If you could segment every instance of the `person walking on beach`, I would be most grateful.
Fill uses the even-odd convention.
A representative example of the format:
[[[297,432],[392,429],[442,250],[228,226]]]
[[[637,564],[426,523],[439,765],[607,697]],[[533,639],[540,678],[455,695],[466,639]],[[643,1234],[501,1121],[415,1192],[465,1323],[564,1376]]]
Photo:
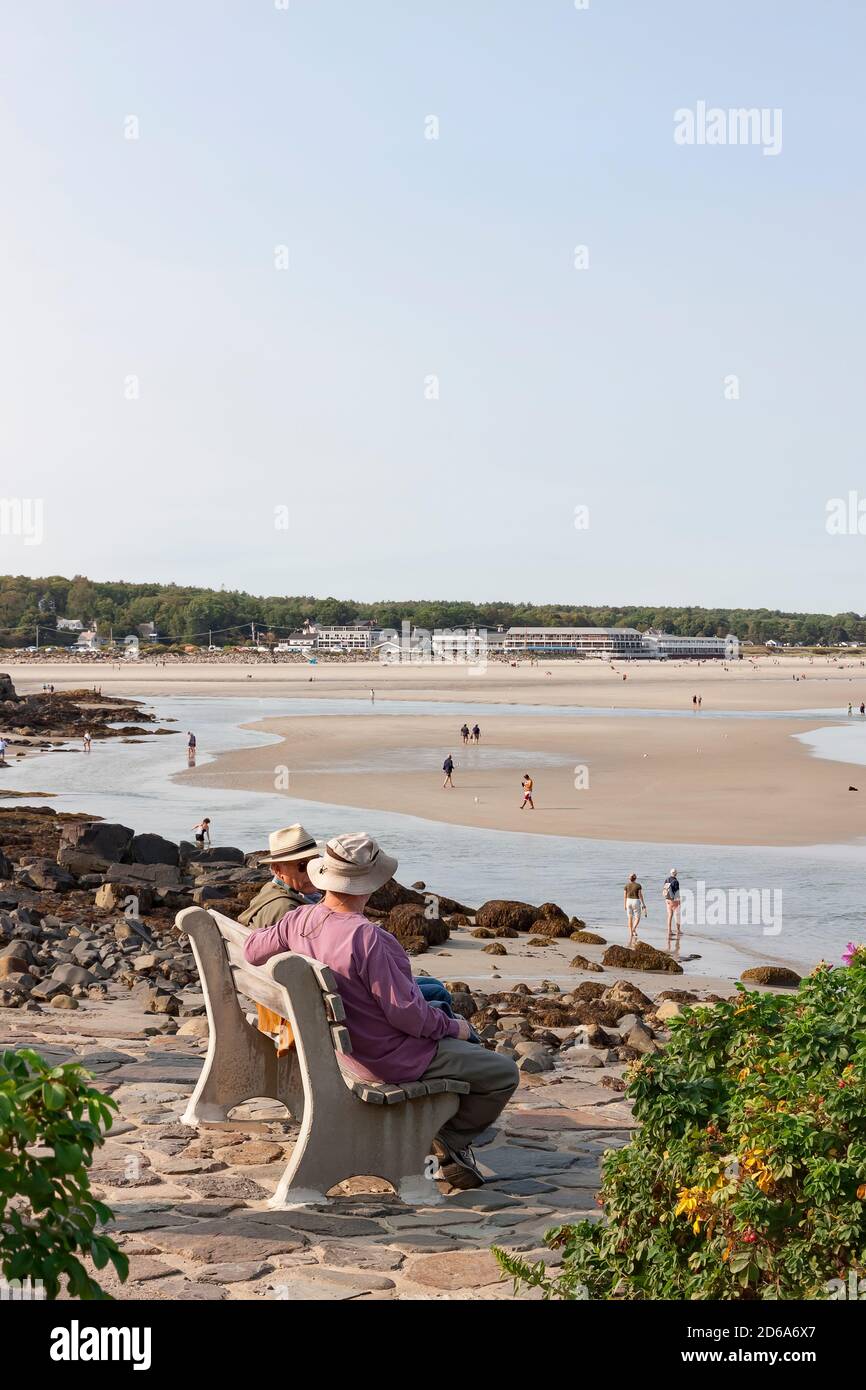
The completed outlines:
[[[370,690],[370,695],[371,703],[375,703],[375,691],[372,687]]]
[[[467,745],[469,740],[470,732],[468,725],[464,723],[460,731],[463,744]]]
[[[859,709],[860,715],[863,716],[866,714],[866,702],[861,701]]]
[[[0,765],[6,766],[6,753],[7,743],[5,738],[0,737]]]
[[[478,744],[480,740],[480,728],[476,722],[472,729],[472,739],[475,744]]]
[[[83,738],[83,751],[86,753],[90,753],[92,739],[89,731],[85,731]]]
[[[530,808],[534,810],[533,793],[533,780],[527,772],[522,779],[521,786],[523,797],[520,807],[521,810],[528,804]]]
[[[667,934],[667,943],[670,947],[672,935],[679,941],[681,936],[681,909],[680,886],[677,874],[677,869],[673,868],[664,882],[663,889],[663,898],[665,902],[667,918],[666,926]]]
[[[702,695],[698,695],[698,708],[700,709],[702,706]]]
[[[201,822],[194,827],[195,842],[198,849],[203,850],[206,842],[209,848],[211,844],[210,827],[210,817],[204,817]]]
[[[853,715],[853,707],[851,702],[848,703],[848,708],[847,712],[849,717]]]
[[[443,771],[445,774],[445,778],[443,782],[443,789],[449,786],[453,788],[453,784],[452,775],[455,765],[451,754],[449,753],[443,763]]]
[[[698,698],[696,694],[691,697],[692,699],[693,709],[697,711]]]
[[[197,743],[195,734],[191,731],[188,731],[188,748],[194,757],[196,751]]]
[[[627,918],[627,924],[629,935],[629,946],[637,942],[637,933],[642,915],[647,916],[647,910],[643,895],[642,886],[637,880],[637,874],[632,872],[624,888],[624,902]]]

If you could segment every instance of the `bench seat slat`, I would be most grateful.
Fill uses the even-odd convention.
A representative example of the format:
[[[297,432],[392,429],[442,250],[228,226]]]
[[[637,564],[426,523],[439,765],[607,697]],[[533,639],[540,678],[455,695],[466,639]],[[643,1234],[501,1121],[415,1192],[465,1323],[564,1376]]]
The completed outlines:
[[[334,1023],[340,1023],[344,1021],[346,1016],[345,1009],[341,996],[337,993],[324,993],[324,998],[329,1017]]]
[[[461,1094],[467,1094],[470,1090],[470,1083],[452,1078],[445,1078],[445,1091],[450,1093]]]
[[[345,1026],[337,1024],[338,1025],[331,1025],[331,1033],[336,1051],[343,1054],[351,1054],[352,1050],[352,1046],[349,1031]]]

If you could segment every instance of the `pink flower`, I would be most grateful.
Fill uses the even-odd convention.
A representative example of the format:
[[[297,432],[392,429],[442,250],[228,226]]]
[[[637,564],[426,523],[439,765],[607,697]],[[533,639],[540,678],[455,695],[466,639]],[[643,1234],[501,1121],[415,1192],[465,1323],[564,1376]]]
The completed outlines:
[[[852,942],[848,942],[841,958],[844,965],[849,966],[852,964],[854,958],[859,952],[864,950],[863,945],[858,945]]]

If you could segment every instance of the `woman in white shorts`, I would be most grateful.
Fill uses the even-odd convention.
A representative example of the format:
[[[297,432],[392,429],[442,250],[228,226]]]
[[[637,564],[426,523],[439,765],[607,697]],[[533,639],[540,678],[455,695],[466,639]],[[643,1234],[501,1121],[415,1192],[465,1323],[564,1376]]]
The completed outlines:
[[[624,888],[624,904],[626,911],[630,945],[637,940],[637,930],[640,923],[641,916],[647,913],[646,905],[643,896],[642,886],[637,880],[637,875],[632,873]]]

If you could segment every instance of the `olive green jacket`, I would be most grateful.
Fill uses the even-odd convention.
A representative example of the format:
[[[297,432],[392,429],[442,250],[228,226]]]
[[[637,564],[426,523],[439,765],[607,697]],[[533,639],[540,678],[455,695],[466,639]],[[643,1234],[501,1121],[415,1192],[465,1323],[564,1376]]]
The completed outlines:
[[[254,929],[273,926],[289,912],[306,903],[304,896],[284,883],[271,882],[263,887],[250,902],[249,907],[238,917],[241,923]]]

